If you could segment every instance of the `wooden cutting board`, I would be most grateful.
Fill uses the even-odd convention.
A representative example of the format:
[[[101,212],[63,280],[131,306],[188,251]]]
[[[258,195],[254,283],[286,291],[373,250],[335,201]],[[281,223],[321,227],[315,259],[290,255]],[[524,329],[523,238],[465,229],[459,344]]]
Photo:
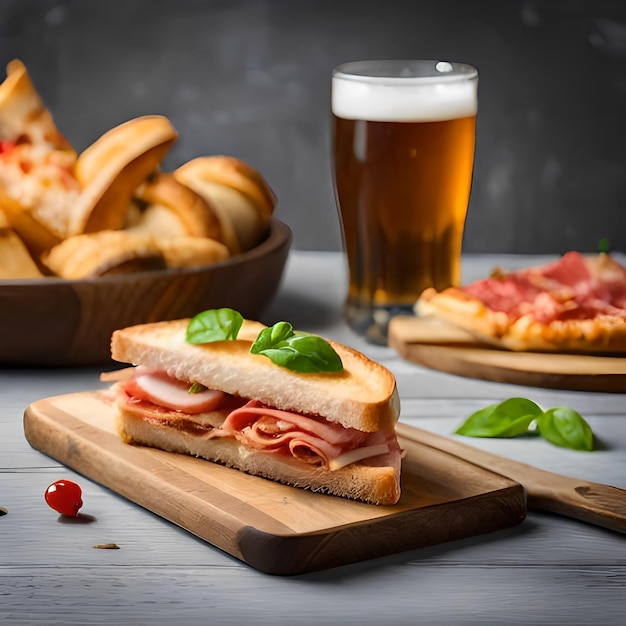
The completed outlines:
[[[315,571],[498,530],[522,523],[527,513],[525,489],[516,482],[419,441],[417,434],[408,425],[402,429],[401,444],[406,450],[402,472],[402,498],[395,506],[376,506],[310,492],[278,484],[195,458],[122,443],[114,431],[115,409],[97,392],[82,392],[44,399],[30,405],[24,415],[25,436],[32,446],[82,474],[185,529],[255,568],[268,573],[284,575]]]
[[[428,368],[462,376],[504,383],[568,390],[626,393],[626,361],[625,357],[515,352],[489,347],[475,339],[470,333],[437,320],[410,316],[399,316],[391,320],[388,332],[388,344],[404,358]]]

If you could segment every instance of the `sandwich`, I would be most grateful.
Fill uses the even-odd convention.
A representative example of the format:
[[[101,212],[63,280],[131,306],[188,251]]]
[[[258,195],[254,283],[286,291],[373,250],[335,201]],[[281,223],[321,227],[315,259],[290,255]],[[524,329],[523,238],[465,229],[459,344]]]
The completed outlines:
[[[400,498],[401,450],[394,429],[399,416],[399,399],[394,376],[386,368],[347,346],[294,330],[289,322],[280,322],[270,327],[244,318],[231,308],[206,311],[190,319],[143,324],[115,331],[111,341],[112,359],[133,365],[102,377],[115,382],[108,393],[117,406],[117,429],[124,442],[198,457],[280,483],[373,504],[392,505]]]

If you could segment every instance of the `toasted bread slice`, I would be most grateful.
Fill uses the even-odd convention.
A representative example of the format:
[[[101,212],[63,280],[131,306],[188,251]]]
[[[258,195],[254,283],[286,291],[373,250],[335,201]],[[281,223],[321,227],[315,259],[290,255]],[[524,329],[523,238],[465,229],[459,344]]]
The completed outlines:
[[[263,327],[257,322],[245,321],[237,340],[198,345],[188,344],[184,338],[189,319],[132,326],[116,331],[112,335],[111,352],[114,360],[126,363],[140,364],[166,371],[179,380],[198,382],[210,388],[246,398],[251,398],[280,409],[320,415],[329,421],[366,432],[393,429],[399,415],[399,400],[394,377],[387,369],[351,348],[329,341],[342,359],[344,370],[339,373],[311,373],[303,375],[278,366],[264,356],[251,354],[249,349]]]
[[[215,208],[222,228],[224,242],[233,255],[250,249],[258,243],[267,229],[276,204],[276,195],[258,171],[236,157],[218,155],[199,157],[184,164],[175,170],[174,174],[177,179],[210,201]]]

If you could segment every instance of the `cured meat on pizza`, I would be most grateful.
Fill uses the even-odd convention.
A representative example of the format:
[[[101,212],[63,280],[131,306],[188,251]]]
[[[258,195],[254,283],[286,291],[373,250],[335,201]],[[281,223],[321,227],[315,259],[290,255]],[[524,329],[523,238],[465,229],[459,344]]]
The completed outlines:
[[[416,304],[416,312],[421,316],[434,316],[470,331],[480,339],[512,350],[593,353],[626,352],[626,269],[608,254],[584,255],[572,250],[556,261],[547,264],[508,272],[496,268],[489,277],[459,288],[454,287],[438,292],[432,288],[425,291]]]

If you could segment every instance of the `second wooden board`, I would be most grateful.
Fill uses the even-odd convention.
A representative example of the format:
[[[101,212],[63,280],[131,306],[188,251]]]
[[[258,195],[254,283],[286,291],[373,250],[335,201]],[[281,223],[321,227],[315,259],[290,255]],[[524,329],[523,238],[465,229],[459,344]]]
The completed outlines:
[[[388,340],[389,346],[398,352],[403,358],[429,368],[457,375],[497,382],[558,389],[626,393],[626,358],[621,357],[521,352],[508,351],[487,346],[479,342],[470,333],[434,319],[409,316],[398,316],[390,321]]]

